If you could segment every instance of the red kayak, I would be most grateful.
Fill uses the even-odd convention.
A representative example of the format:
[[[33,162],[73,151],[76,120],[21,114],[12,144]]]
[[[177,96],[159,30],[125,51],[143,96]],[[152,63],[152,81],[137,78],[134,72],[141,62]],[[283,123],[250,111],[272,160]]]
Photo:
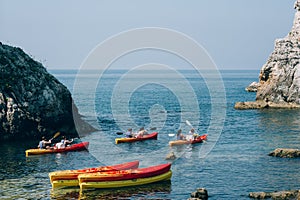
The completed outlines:
[[[49,177],[51,182],[55,181],[56,180],[73,180],[73,179],[77,180],[78,176],[79,175],[85,173],[94,173],[99,172],[114,171],[121,170],[134,169],[138,168],[139,164],[139,161],[131,161],[133,162],[128,162],[120,164],[109,166],[102,166],[94,168],[88,168],[76,170],[69,170],[57,171],[49,173]]]
[[[171,164],[160,164],[162,165],[152,166],[152,167],[133,169],[116,171],[104,172],[92,173],[86,174],[82,174],[78,176],[79,184],[83,182],[96,182],[111,181],[128,180],[132,180],[140,178],[145,178],[157,176],[166,173],[170,170],[171,166]]]
[[[82,143],[73,144],[64,148],[59,149],[55,148],[43,149],[30,149],[25,151],[26,155],[26,156],[33,155],[47,154],[52,153],[60,153],[64,152],[73,151],[87,150],[89,145],[89,142],[80,142]]]
[[[156,141],[158,134],[158,132],[153,132],[153,133],[146,135],[142,136],[144,137],[140,137],[134,138],[136,137],[130,138],[116,138],[115,141],[116,144],[123,143],[129,143],[139,141],[147,140],[151,139],[155,139]]]
[[[207,140],[207,135],[209,134],[206,134],[199,136],[195,139],[188,141],[190,140],[180,140],[170,141],[169,144],[171,146],[179,145],[188,144],[202,143],[205,140]]]

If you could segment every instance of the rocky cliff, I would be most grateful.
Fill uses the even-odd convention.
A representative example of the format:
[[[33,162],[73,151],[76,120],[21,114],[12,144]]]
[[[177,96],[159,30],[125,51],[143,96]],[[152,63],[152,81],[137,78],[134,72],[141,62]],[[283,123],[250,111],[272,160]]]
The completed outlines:
[[[258,84],[252,83],[256,88],[249,87],[245,90],[257,91],[256,102],[251,102],[252,105],[251,108],[264,108],[266,103],[271,102],[267,107],[292,107],[290,108],[300,107],[300,0],[296,0],[295,7],[296,11],[293,25],[291,30],[285,38],[276,40],[274,50],[269,57],[266,63],[262,68],[260,72]],[[248,102],[243,102],[245,104],[237,103],[235,107],[238,108],[246,108],[243,105],[247,106]]]
[[[48,73],[41,63],[35,61],[22,50],[22,49],[5,45],[0,43],[0,140],[12,139],[39,138],[43,135],[49,138],[57,131],[61,131],[68,136],[78,136],[77,131],[74,125],[74,118],[80,125],[83,132],[89,132],[95,129],[86,123],[81,119],[76,107],[73,103],[71,95],[67,88],[56,79],[55,77]]]

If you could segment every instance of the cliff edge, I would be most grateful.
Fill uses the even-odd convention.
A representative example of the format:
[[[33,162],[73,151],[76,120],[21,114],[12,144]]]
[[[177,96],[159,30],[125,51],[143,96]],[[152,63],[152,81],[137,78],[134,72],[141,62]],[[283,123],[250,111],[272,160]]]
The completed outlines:
[[[0,140],[4,140],[34,138],[39,138],[43,135],[49,138],[57,131],[62,131],[66,136],[79,137],[73,121],[80,124],[81,132],[90,132],[95,130],[94,128],[82,120],[74,103],[70,93],[66,87],[62,84],[43,67],[41,63],[35,61],[20,48],[8,46],[0,43]]]
[[[269,107],[280,108],[300,108],[300,0],[297,0],[294,7],[296,11],[293,25],[291,30],[285,38],[276,40],[274,50],[269,57],[266,63],[261,69],[259,77],[259,83],[253,83],[245,90],[250,91],[256,91],[256,102],[238,102],[235,106],[236,109],[252,109]],[[251,88],[251,86],[255,86],[255,88]]]

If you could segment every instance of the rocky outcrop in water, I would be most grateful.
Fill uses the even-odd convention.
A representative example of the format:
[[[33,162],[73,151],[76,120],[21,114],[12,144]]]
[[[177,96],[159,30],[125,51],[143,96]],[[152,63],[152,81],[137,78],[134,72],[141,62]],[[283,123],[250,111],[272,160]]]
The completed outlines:
[[[204,188],[198,188],[196,191],[191,193],[191,198],[187,199],[190,200],[207,200],[208,198],[208,193],[206,189]]]
[[[257,88],[259,87],[259,83],[255,82],[252,82],[249,86],[244,89],[248,92],[257,92]]]
[[[250,198],[259,199],[269,199],[284,200],[300,200],[300,190],[291,190],[293,191],[288,191],[270,192],[251,192],[249,195]]]
[[[300,157],[300,150],[298,149],[294,149],[282,148],[278,148],[268,154],[270,156],[285,158],[293,158]]]
[[[169,155],[168,153],[165,159],[168,160],[175,160],[176,158],[176,156],[174,152],[170,152]]]
[[[294,108],[300,106],[300,13],[299,0],[297,0],[295,4],[296,12],[293,25],[291,30],[285,38],[276,40],[274,50],[268,59],[266,63],[262,68],[260,72],[259,79],[259,83],[255,84],[257,92],[256,97],[256,101],[264,101],[266,100],[273,103],[278,105],[275,107],[281,107],[285,108],[290,106]],[[242,104],[234,106],[238,109],[246,109]],[[263,108],[259,106],[255,108]]]
[[[71,95],[67,88],[56,79],[55,77],[48,73],[41,63],[35,61],[20,48],[8,46],[0,43],[0,140],[12,139],[39,138],[43,135],[49,138],[57,131],[61,131],[68,136],[78,136],[77,131],[74,125],[74,120],[79,123],[83,133],[96,130],[81,119],[76,107],[73,102]]]

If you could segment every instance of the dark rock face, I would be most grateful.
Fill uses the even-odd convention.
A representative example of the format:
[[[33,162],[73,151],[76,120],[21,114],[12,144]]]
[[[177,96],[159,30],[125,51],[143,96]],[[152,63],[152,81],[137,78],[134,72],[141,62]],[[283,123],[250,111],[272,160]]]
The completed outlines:
[[[43,135],[51,137],[55,131],[65,132],[66,136],[77,136],[77,132],[74,125],[73,114],[78,123],[82,123],[82,127],[88,132],[94,129],[81,120],[76,107],[73,102],[71,95],[67,88],[58,81],[55,77],[48,73],[41,63],[35,61],[25,53],[22,49],[6,45],[0,44],[0,140],[13,139],[21,139],[31,137],[39,137]],[[74,109],[74,114],[72,111],[72,106]]]

